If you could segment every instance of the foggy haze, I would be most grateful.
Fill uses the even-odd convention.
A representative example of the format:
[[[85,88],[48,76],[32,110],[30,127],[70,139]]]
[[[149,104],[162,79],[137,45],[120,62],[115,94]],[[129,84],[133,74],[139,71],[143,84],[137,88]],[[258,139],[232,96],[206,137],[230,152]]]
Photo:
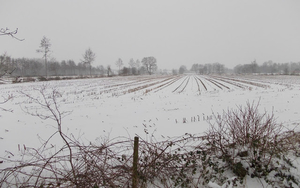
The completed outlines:
[[[269,60],[280,63],[300,62],[300,8],[300,1],[292,0],[287,1],[271,0],[261,1],[257,0],[247,1],[234,0],[224,1],[207,0],[183,1],[168,0],[164,1],[140,1],[136,0],[118,1],[87,0],[89,1],[69,0],[60,1],[56,0],[47,1],[33,0],[0,0],[0,18],[1,28],[18,29],[17,37],[26,39],[21,42],[6,36],[0,36],[0,54],[6,53],[14,58],[42,58],[41,54],[36,53],[43,35],[50,39],[52,46],[52,52],[51,56],[59,61],[71,59],[78,63],[86,49],[90,48],[97,54],[93,66],[101,65],[105,66],[110,65],[116,69],[115,63],[118,58],[123,59],[124,66],[128,66],[130,58],[141,60],[143,57],[154,56],[157,60],[158,69],[166,69],[179,68],[182,64],[190,68],[192,64],[198,63],[202,64],[220,62],[230,69],[239,64],[249,63],[254,60],[259,64]]]

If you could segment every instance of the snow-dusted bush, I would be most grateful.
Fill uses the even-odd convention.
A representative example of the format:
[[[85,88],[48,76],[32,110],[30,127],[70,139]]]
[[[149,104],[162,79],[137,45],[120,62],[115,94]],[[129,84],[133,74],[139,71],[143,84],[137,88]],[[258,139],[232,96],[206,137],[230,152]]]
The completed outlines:
[[[205,136],[206,142],[205,146],[201,146],[203,152],[210,157],[210,162],[209,166],[211,171],[207,174],[216,174],[221,173],[223,179],[215,179],[223,183],[225,179],[226,173],[232,173],[239,178],[241,183],[247,175],[253,178],[257,178],[264,179],[267,184],[280,187],[285,186],[290,187],[293,185],[298,185],[299,181],[291,171],[295,167],[290,159],[290,155],[298,153],[299,149],[299,140],[293,131],[285,130],[283,124],[277,123],[273,114],[259,113],[258,108],[259,104],[249,103],[245,107],[240,106],[235,110],[229,110],[223,114],[223,118],[216,118],[215,123],[211,123],[210,127]]]

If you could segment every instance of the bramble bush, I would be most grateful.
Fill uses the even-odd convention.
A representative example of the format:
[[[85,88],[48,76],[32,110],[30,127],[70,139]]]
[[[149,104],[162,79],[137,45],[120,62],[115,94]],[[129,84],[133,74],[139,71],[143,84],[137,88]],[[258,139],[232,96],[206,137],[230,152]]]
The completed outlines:
[[[223,116],[223,118],[215,118],[216,122],[210,125],[210,127],[204,136],[206,141],[205,146],[201,146],[202,150],[214,159],[214,162],[218,168],[212,169],[214,174],[215,173],[230,171],[240,180],[241,184],[247,175],[253,178],[260,178],[265,180],[265,182],[275,187],[291,187],[299,184],[299,180],[291,171],[291,169],[296,168],[291,161],[290,156],[299,153],[299,139],[298,134],[293,131],[288,130],[281,124],[277,123],[273,113],[270,116],[267,112],[259,113],[258,109],[259,103],[256,104],[248,102],[245,107],[240,106],[235,110],[228,110]]]

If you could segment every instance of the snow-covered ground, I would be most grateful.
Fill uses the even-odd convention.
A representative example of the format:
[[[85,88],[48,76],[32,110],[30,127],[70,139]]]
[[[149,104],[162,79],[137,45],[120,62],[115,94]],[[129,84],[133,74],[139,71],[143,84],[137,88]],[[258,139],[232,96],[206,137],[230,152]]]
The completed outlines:
[[[208,127],[207,121],[213,114],[222,114],[222,112],[240,105],[244,106],[248,102],[259,103],[259,111],[273,113],[279,122],[283,123],[287,128],[299,130],[300,120],[300,77],[292,76],[215,76],[183,75],[181,76],[154,76],[120,77],[74,80],[11,84],[0,85],[0,96],[5,97],[13,94],[13,99],[4,104],[1,104],[1,108],[13,110],[12,112],[0,111],[0,149],[0,157],[16,158],[20,147],[38,147],[58,129],[56,123],[50,119],[44,120],[26,113],[27,108],[31,113],[47,114],[47,111],[39,110],[40,106],[32,102],[23,94],[27,94],[34,98],[41,98],[39,91],[44,85],[50,91],[55,88],[61,95],[57,97],[61,112],[69,112],[69,115],[62,119],[63,132],[87,142],[94,142],[98,137],[105,136],[112,138],[123,136],[132,138],[136,135],[148,140],[153,135],[157,141],[171,137],[183,135],[187,133],[194,134],[202,134]],[[50,144],[57,144],[54,138]],[[1,165],[5,167],[5,160]]]

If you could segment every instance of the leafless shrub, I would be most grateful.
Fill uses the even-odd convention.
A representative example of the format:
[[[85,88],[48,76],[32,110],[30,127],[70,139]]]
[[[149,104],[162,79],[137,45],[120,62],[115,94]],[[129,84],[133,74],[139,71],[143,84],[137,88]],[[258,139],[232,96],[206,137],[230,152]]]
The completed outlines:
[[[266,182],[274,186],[290,186],[293,184],[298,184],[299,182],[291,172],[290,174],[290,168],[295,168],[288,156],[291,153],[298,153],[299,149],[299,141],[294,140],[294,131],[286,130],[282,124],[278,124],[275,119],[274,114],[269,115],[265,112],[261,114],[258,110],[259,103],[256,104],[248,102],[245,107],[240,106],[235,110],[228,110],[222,119],[216,118],[216,124],[211,124],[210,128],[206,133],[206,146],[201,149],[214,158],[214,163],[218,163],[218,167],[215,171],[221,171],[222,173],[228,170],[232,171],[242,181],[247,174],[253,178],[264,178]],[[298,144],[298,148],[294,146]]]
[[[102,142],[101,146],[89,145],[85,145],[76,141],[69,139],[70,142],[54,153],[48,154],[44,148],[45,145],[39,149],[29,148],[23,153],[26,157],[19,161],[13,161],[16,165],[13,167],[1,170],[1,177],[0,186],[4,187],[73,187],[118,187],[121,185],[129,185],[131,177],[129,162],[130,158],[126,158],[124,153],[128,151],[125,145],[131,143],[126,141],[117,142],[111,141]],[[68,154],[71,147],[72,155]],[[72,164],[70,161],[70,157],[72,157]]]
[[[23,158],[17,161],[6,159],[8,162],[15,163],[15,167],[0,169],[1,177],[0,186],[8,187],[12,186],[23,187],[34,187],[47,186],[54,187],[58,186],[63,187],[81,187],[104,186],[116,187],[127,181],[126,174],[130,175],[130,172],[123,173],[126,171],[130,171],[130,167],[126,166],[126,162],[131,158],[129,157],[125,162],[121,156],[125,156],[129,146],[124,148],[128,141],[114,142],[106,140],[102,140],[100,146],[91,145],[85,145],[78,140],[63,133],[62,128],[62,118],[71,113],[70,111],[64,112],[60,111],[59,99],[62,94],[55,89],[49,89],[46,84],[40,88],[35,90],[40,95],[31,95],[22,92],[28,99],[29,104],[37,105],[29,108],[25,106],[23,110],[29,114],[44,119],[51,119],[57,124],[57,131],[39,148],[28,148],[22,152]],[[49,140],[56,136],[57,134],[64,143],[62,147],[57,150],[53,145],[49,146]]]

